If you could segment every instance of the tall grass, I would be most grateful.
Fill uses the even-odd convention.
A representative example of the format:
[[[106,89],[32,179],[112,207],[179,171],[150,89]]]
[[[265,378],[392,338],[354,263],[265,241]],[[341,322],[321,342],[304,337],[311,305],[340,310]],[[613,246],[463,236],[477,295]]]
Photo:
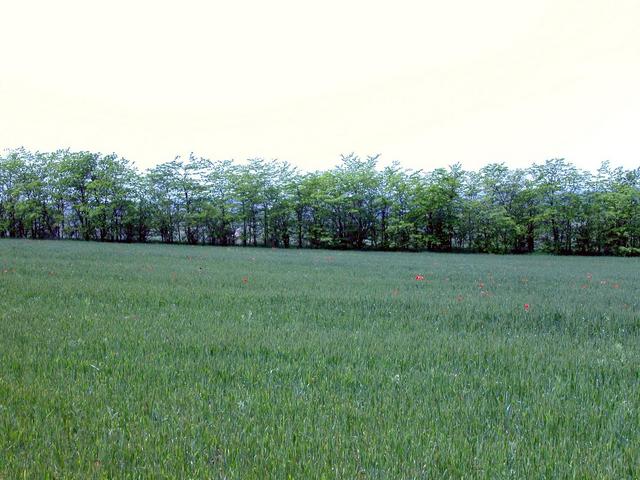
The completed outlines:
[[[637,478],[640,474],[640,261],[627,259],[310,251],[1,240],[0,245],[0,478],[121,478]]]

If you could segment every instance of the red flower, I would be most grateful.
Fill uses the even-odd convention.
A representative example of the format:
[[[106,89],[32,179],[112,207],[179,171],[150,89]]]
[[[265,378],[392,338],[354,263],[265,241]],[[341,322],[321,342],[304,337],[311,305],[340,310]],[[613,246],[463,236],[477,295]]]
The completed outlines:
[[[419,275],[416,275],[415,280],[418,281],[423,281],[425,276],[417,274]]]
[[[525,312],[528,312],[530,308],[530,306],[527,302],[526,304],[525,302],[524,307]]]
[[[242,278],[242,282],[243,284],[247,284],[248,282],[248,278],[247,276],[243,276]]]

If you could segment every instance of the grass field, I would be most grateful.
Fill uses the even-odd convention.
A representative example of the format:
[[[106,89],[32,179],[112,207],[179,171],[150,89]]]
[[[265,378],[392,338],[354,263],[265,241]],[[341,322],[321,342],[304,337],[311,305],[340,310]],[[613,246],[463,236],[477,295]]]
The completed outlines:
[[[638,478],[640,474],[640,261],[636,259],[311,251],[0,240],[0,479],[27,478],[492,478]]]

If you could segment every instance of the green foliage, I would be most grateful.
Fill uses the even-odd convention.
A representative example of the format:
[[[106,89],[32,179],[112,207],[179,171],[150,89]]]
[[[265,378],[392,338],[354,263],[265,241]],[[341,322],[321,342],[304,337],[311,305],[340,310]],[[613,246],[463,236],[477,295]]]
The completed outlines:
[[[243,162],[215,161],[190,155],[188,159],[177,158],[140,173],[126,160],[112,154],[62,151],[42,153],[17,149],[0,158],[0,236],[19,238],[70,238],[107,241],[185,243],[193,244],[328,248],[343,249],[466,251],[501,253],[546,252],[560,254],[603,255],[634,255],[640,247],[640,170],[612,169],[605,161],[595,175],[580,171],[564,159],[552,159],[525,169],[509,169],[503,164],[489,164],[478,172],[466,172],[458,165],[427,172],[405,170],[397,163],[380,170],[377,155],[362,159],[353,153],[342,157],[339,165],[331,170],[302,174],[286,162],[256,158]]]
[[[319,250],[217,248],[5,240],[0,240],[0,478],[533,478],[635,478],[640,470],[640,321],[638,259],[352,252]]]

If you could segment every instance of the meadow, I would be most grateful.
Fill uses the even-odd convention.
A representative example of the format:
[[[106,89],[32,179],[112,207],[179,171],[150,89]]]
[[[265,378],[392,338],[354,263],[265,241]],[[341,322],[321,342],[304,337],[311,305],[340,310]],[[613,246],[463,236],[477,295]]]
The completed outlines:
[[[279,478],[638,478],[640,474],[640,260],[623,258],[355,252],[14,240],[0,240],[0,478]]]

